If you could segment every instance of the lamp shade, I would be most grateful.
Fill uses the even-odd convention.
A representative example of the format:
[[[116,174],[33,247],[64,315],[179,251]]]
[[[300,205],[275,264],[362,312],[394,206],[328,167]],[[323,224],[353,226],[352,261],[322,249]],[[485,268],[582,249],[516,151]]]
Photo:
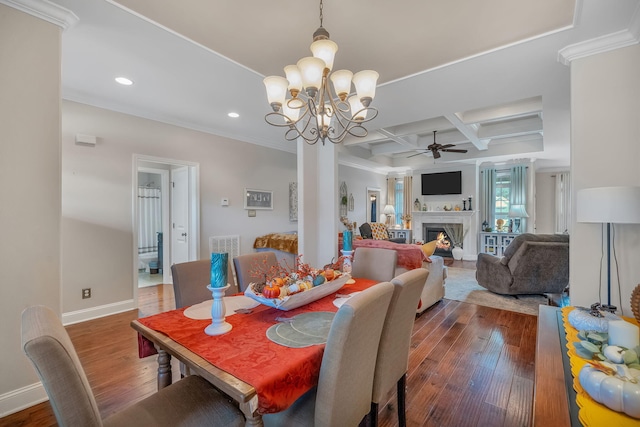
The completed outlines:
[[[616,223],[620,224],[629,223],[640,223],[640,187],[600,187],[598,188],[590,188],[579,190],[577,194],[576,207],[576,218],[577,222],[586,223]]]
[[[391,215],[395,214],[395,210],[393,206],[389,204],[388,204],[384,207],[383,212],[386,215]]]
[[[310,48],[314,57],[322,59],[325,63],[325,67],[330,70],[332,69],[335,55],[338,49],[338,47],[336,43],[328,39],[324,39],[315,41],[311,44]]]
[[[270,105],[274,106],[275,105],[281,106],[284,102],[288,85],[290,84],[284,77],[278,76],[267,76],[263,81],[266,89],[268,101]]]
[[[376,86],[379,75],[378,73],[372,70],[363,70],[353,75],[353,79],[352,80],[356,89],[357,94],[360,99],[367,98],[371,100],[375,97]]]
[[[525,205],[519,204],[513,204],[512,206],[511,204],[509,211],[508,216],[512,218],[528,218],[529,216],[527,212],[526,213]]]
[[[325,67],[325,64],[323,60],[315,57],[306,57],[299,60],[297,64],[301,74],[302,82],[304,88],[312,88],[316,90],[320,88],[322,81],[323,71]]]
[[[289,85],[288,86],[289,91],[300,92],[302,89],[302,77],[299,68],[295,65],[289,65],[284,68],[285,74]]]

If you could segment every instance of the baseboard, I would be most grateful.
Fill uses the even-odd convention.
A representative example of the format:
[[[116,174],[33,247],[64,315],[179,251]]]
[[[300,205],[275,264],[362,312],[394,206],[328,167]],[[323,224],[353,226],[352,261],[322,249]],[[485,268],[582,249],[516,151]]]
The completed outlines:
[[[33,384],[0,395],[0,418],[4,417],[30,407],[37,404],[48,400],[48,397],[44,388],[41,382]]]
[[[99,318],[135,309],[137,308],[136,302],[133,299],[89,308],[62,314],[62,323],[65,325],[69,325],[85,321]]]

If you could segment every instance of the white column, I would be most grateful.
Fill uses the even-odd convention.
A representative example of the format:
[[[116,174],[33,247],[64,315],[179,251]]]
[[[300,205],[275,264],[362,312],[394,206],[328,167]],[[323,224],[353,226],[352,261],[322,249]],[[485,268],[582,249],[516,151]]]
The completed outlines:
[[[335,145],[329,142],[323,146],[320,140],[316,145],[310,145],[299,138],[297,144],[298,208],[298,252],[303,255],[303,261],[315,267],[320,267],[330,262],[332,258],[337,257],[337,237],[339,220],[338,215],[338,180],[337,151]]]

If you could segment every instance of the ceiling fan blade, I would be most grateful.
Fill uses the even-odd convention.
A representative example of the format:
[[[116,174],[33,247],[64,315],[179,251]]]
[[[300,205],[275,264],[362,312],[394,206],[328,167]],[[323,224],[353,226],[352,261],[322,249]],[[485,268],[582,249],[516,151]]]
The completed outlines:
[[[425,154],[427,153],[425,152],[421,153],[417,153],[409,156],[406,158],[409,158],[420,155]]]
[[[442,149],[441,151],[449,152],[460,153],[467,153],[468,150],[464,149]]]
[[[453,144],[444,144],[446,145],[442,145],[441,144],[440,149],[444,149],[456,146]]]

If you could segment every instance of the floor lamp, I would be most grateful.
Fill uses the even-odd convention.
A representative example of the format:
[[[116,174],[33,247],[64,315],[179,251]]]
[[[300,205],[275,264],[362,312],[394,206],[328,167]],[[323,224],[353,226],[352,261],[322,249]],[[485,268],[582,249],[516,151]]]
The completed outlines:
[[[577,214],[576,221],[582,223],[598,223],[607,224],[607,304],[611,306],[611,224],[635,224],[640,223],[640,187],[600,187],[579,190],[577,194],[576,213]]]

